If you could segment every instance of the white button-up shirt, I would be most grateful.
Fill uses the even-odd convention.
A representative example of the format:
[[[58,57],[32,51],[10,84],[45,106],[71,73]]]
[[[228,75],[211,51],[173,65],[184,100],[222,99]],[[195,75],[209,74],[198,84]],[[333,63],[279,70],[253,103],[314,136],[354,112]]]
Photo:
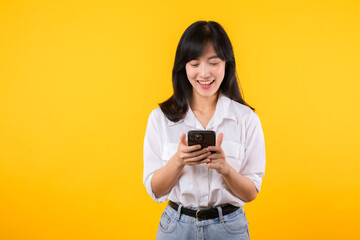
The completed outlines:
[[[209,207],[229,203],[235,206],[242,206],[246,203],[234,195],[233,195],[224,181],[222,175],[218,173],[213,169],[208,169],[205,164],[201,164],[193,166],[185,166],[181,175],[178,181],[169,193],[157,199],[152,190],[151,183],[151,179],[155,171],[166,165],[169,160],[177,151],[181,134],[186,133],[191,130],[214,130],[216,134],[223,133],[223,141],[221,146],[225,154],[227,163],[242,175],[249,178],[254,184],[259,193],[265,170],[265,148],[263,132],[259,118],[250,108],[231,99],[220,93],[216,107],[215,113],[205,129],[193,113],[189,105],[188,111],[183,119],[175,123],[167,119],[159,107],[153,110],[149,117],[144,142],[144,163],[143,182],[149,195],[157,202],[164,202],[168,199],[174,202],[181,203],[187,207]]]

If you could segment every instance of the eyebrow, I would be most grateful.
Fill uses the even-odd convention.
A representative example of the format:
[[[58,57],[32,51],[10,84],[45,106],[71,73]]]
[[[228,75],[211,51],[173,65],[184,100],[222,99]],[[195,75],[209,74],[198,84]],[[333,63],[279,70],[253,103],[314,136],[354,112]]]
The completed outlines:
[[[214,55],[210,57],[209,56],[208,60],[216,58],[220,58],[216,55]],[[195,58],[194,60],[199,60],[199,58]]]
[[[215,58],[220,58],[216,55],[214,55],[210,57],[209,56],[208,60]]]

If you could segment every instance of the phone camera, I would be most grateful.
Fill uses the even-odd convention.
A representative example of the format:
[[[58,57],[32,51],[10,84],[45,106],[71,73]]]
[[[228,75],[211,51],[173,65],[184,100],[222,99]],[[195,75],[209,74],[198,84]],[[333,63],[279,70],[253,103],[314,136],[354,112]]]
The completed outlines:
[[[195,137],[195,141],[199,142],[202,141],[203,137],[201,134],[196,134]]]

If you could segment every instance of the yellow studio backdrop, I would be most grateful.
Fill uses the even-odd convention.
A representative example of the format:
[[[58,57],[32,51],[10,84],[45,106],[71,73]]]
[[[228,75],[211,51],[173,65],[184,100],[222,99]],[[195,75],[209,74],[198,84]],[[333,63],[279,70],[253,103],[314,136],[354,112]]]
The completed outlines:
[[[215,20],[222,24],[229,35],[234,47],[238,73],[247,102],[255,107],[261,120],[265,136],[267,159],[266,171],[261,191],[256,200],[245,205],[252,239],[278,240],[283,239],[359,239],[360,165],[360,96],[360,6],[359,1],[260,1],[66,1],[19,1],[1,0],[0,5],[0,239],[8,240],[107,239],[154,239],[161,213],[167,203],[157,204],[147,194],[142,182],[143,161],[142,156],[143,141],[148,117],[151,111],[172,94],[171,73],[176,47],[183,31],[196,20]]]

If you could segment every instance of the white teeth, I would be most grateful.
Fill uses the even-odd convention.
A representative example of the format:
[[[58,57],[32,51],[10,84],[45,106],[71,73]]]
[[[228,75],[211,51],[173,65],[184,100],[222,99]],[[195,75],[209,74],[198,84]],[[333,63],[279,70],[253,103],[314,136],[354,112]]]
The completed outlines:
[[[209,85],[213,83],[214,81],[215,80],[208,82],[204,81],[200,81],[198,80],[196,81],[202,85]]]

